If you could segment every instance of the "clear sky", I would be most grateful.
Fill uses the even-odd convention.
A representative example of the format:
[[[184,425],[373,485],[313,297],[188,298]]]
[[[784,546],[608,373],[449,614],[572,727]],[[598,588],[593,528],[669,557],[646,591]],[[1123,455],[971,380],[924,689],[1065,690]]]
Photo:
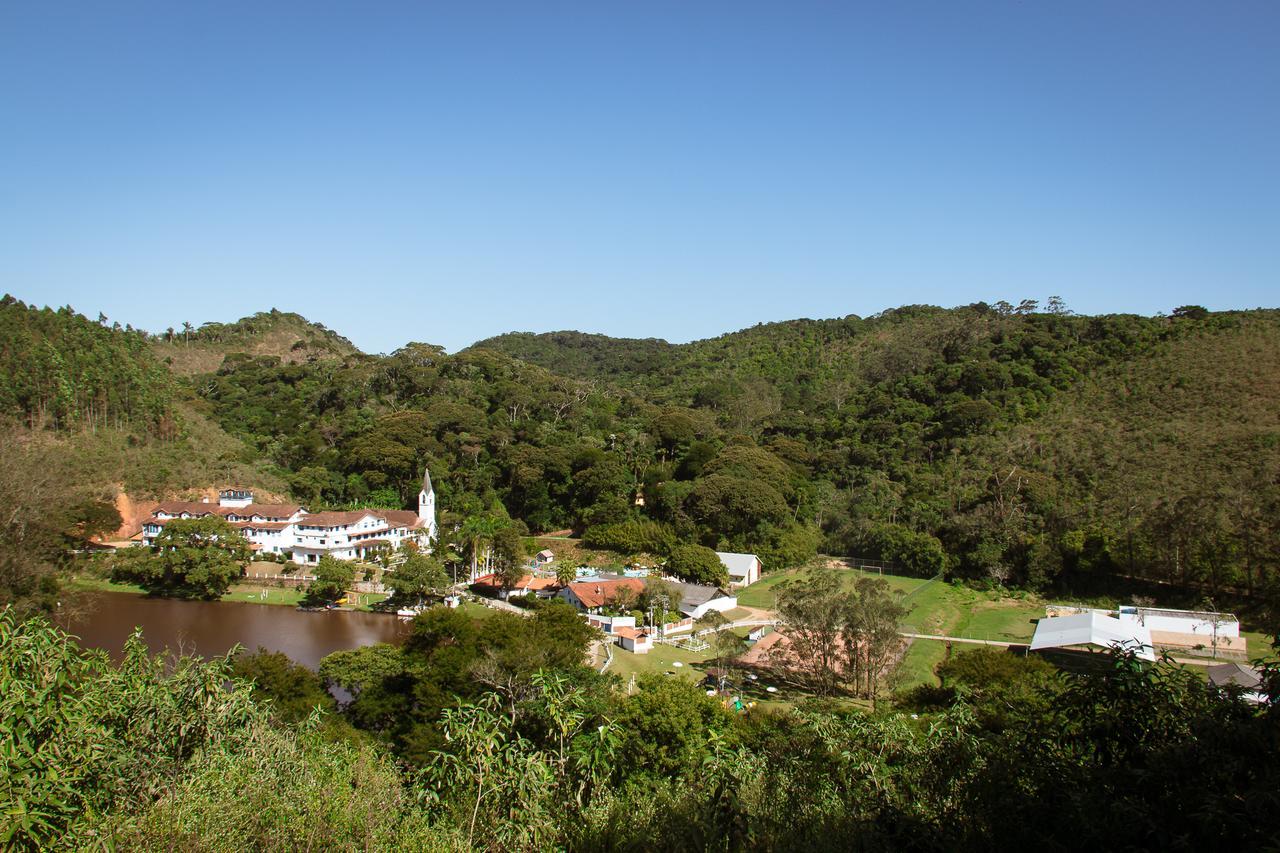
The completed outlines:
[[[456,349],[500,331],[570,329],[686,341],[772,320],[869,314],[905,303],[959,304],[1061,295],[1075,311],[1157,313],[1185,303],[1238,309],[1280,304],[1280,6],[1275,0],[820,2],[358,2],[5,0],[0,5],[0,288],[29,303],[63,305],[156,331],[184,322],[225,321],[272,307],[301,312],[378,353],[417,339]]]

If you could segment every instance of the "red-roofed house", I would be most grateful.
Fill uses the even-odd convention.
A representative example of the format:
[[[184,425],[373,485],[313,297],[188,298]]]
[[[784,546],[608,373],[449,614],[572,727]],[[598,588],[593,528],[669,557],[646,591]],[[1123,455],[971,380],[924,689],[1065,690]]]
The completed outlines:
[[[652,636],[647,630],[627,627],[615,627],[612,633],[621,647],[636,654],[646,654],[652,649],[653,641]]]
[[[560,591],[560,596],[579,609],[589,613],[595,613],[605,606],[614,602],[621,595],[630,596],[633,601],[644,590],[644,580],[637,578],[601,579],[586,580],[572,583]]]
[[[554,597],[561,587],[556,578],[526,575],[514,586],[509,591],[503,592],[500,581],[495,574],[487,574],[478,577],[472,586],[477,588],[479,592],[496,595],[501,598],[533,594],[545,598]]]

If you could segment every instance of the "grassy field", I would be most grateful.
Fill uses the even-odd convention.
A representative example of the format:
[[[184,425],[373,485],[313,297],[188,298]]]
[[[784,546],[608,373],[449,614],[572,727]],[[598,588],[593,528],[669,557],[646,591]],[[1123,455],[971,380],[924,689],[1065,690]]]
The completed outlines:
[[[945,645],[943,641],[927,640],[912,640],[902,661],[892,677],[894,689],[908,689],[921,684],[939,685],[939,680],[935,674],[935,668],[945,659]]]
[[[1241,635],[1247,639],[1247,656],[1250,661],[1260,659],[1270,662],[1280,661],[1280,654],[1271,645],[1272,638],[1268,635],[1255,631],[1241,631]]]
[[[1028,641],[1034,632],[1034,620],[1044,615],[1044,600],[1030,594],[980,591],[938,580],[930,581],[916,578],[843,569],[816,569],[808,568],[770,575],[738,593],[740,605],[770,609],[776,608],[777,587],[788,580],[803,580],[816,571],[836,571],[849,588],[861,577],[882,578],[893,589],[902,593],[908,610],[903,624],[912,632],[1014,642]]]
[[[303,590],[295,588],[282,588],[247,581],[235,584],[218,600],[232,602],[294,607],[299,606],[304,594]],[[138,585],[117,583],[107,579],[88,576],[80,576],[70,580],[70,586],[75,589],[90,591],[107,591],[143,595],[146,591]],[[373,606],[387,598],[384,594],[360,593],[359,605],[350,609],[371,611]],[[479,605],[469,605],[479,612],[472,615],[488,615],[489,611]]]
[[[613,650],[613,662],[606,672],[619,676],[625,689],[629,686],[632,678],[648,673],[677,678],[696,684],[704,678],[707,668],[713,665],[710,650],[695,653],[659,642],[648,654],[636,655],[615,646]],[[753,681],[737,671],[732,677],[738,688],[735,693],[741,696],[744,702],[755,702],[758,708],[778,710],[792,707],[795,702],[809,697],[809,695],[789,687],[777,685],[777,692],[769,694],[767,678]],[[677,661],[683,666],[674,666]]]
[[[620,677],[625,685],[629,682],[633,674],[637,676],[646,673],[673,673],[677,677],[696,682],[702,679],[706,662],[712,655],[711,649],[696,653],[663,643],[656,643],[650,653],[638,655],[627,651],[618,646],[613,647],[613,662],[607,671]],[[682,663],[681,667],[674,667],[675,662]]]
[[[144,594],[145,590],[140,586],[129,584],[116,583],[104,578],[100,578],[89,575],[80,575],[71,578],[68,582],[69,587],[76,590],[124,592],[134,594]]]
[[[837,571],[846,585],[851,587],[861,576],[881,578],[902,595],[907,611],[902,628],[906,632],[1018,643],[1028,642],[1034,633],[1035,620],[1044,616],[1045,601],[1030,594],[978,590],[942,581],[842,569],[821,569],[807,568],[767,576],[738,594],[741,605],[774,609],[778,586],[789,580],[806,578],[816,571]],[[945,647],[941,641],[913,640],[894,678],[895,687],[906,688],[925,683],[937,684],[933,669],[944,659]]]
[[[476,619],[487,619],[500,611],[487,607],[479,603],[464,599],[460,604],[458,609],[464,614]]]
[[[780,584],[787,581],[807,578],[817,571],[836,571],[847,586],[852,587],[855,581],[863,577],[882,578],[895,590],[908,594],[928,582],[922,579],[875,573],[866,573],[856,569],[826,569],[802,568],[784,572],[769,574],[754,584],[739,591],[737,597],[739,604],[744,606],[771,609],[775,608],[777,588]]]
[[[248,583],[234,584],[219,600],[226,601],[296,607],[301,601],[303,594],[301,590],[293,588],[280,588]]]

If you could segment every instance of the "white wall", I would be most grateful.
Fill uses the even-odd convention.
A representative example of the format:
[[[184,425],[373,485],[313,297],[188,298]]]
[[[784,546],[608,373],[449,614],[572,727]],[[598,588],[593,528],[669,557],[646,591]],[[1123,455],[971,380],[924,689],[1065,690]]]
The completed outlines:
[[[1211,640],[1215,635],[1214,625],[1212,621],[1188,616],[1174,616],[1146,613],[1142,614],[1120,613],[1121,621],[1142,623],[1149,631],[1192,634]],[[1234,621],[1223,621],[1218,623],[1216,637],[1239,637],[1239,623]]]
[[[708,612],[712,610],[723,612],[733,609],[737,607],[737,602],[736,597],[720,597],[708,601],[696,608],[691,615],[696,619],[702,618]]]

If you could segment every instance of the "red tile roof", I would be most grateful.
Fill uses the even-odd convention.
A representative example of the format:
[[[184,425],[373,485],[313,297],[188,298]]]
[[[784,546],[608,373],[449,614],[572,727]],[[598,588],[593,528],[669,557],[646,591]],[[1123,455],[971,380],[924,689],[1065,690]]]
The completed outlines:
[[[401,526],[413,528],[421,526],[421,520],[416,512],[408,510],[375,510],[375,514],[394,526]]]
[[[554,578],[525,575],[512,589],[516,589],[536,591],[559,587],[558,581]],[[501,589],[501,583],[495,574],[487,574],[477,578],[473,585],[482,586],[497,589]]]
[[[622,589],[629,589],[638,594],[643,590],[645,585],[644,580],[636,578],[625,578],[620,579],[589,581],[570,583],[569,588],[572,592],[584,606],[590,609],[602,606],[615,598]]]
[[[369,516],[376,515],[372,510],[358,510],[354,511],[328,511],[309,514],[298,523],[303,526],[324,527],[334,527],[353,524]]]
[[[295,504],[252,504],[237,508],[227,508],[229,513],[241,517],[248,518],[257,515],[270,519],[274,518],[287,519],[305,508]]]

